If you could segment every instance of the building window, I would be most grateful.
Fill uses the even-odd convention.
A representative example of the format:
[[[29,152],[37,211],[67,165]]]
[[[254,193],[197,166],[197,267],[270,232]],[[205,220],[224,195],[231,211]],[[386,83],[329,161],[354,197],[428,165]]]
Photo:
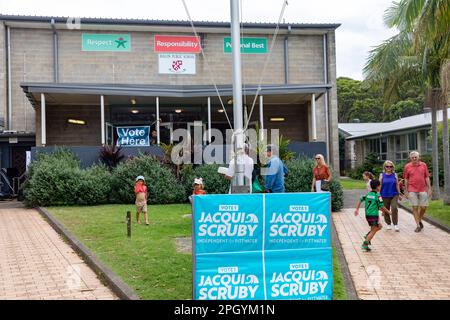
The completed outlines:
[[[387,160],[387,149],[388,149],[387,145],[388,143],[387,138],[379,138],[377,139],[370,139],[369,142],[369,152],[378,154],[379,159],[382,160]]]
[[[408,141],[409,149],[410,151],[414,151],[418,149],[417,137],[417,133],[411,133],[409,134],[408,135]]]
[[[395,159],[396,161],[400,161],[407,160],[409,155],[408,142],[408,135],[402,135],[400,136],[395,136]],[[417,140],[416,143],[417,145]]]
[[[387,160],[388,139],[386,138],[381,138],[380,141],[381,146],[380,159],[383,160]]]
[[[426,154],[432,154],[432,142],[431,140],[432,130],[428,130],[427,132],[426,130],[426,139],[425,137],[426,145]]]

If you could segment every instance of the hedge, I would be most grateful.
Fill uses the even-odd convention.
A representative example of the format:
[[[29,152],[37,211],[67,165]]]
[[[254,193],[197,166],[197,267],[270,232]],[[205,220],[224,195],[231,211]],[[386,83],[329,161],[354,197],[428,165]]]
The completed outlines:
[[[176,177],[170,169],[162,164],[154,157],[142,154],[121,163],[110,172],[105,165],[94,165],[86,169],[81,169],[79,161],[72,152],[64,149],[58,149],[50,154],[39,154],[36,160],[32,162],[24,190],[25,203],[29,206],[70,205],[93,205],[107,203],[134,203],[135,197],[133,190],[136,176],[142,175],[146,178],[150,204],[165,204],[186,202],[188,197],[192,194],[194,178],[199,177],[203,178],[205,191],[209,194],[225,194],[229,192],[230,182],[217,173],[218,165],[185,166],[181,171],[181,181],[177,181]],[[313,161],[309,159],[298,159],[285,162],[290,172],[285,180],[286,192],[309,192],[312,181],[312,175]],[[343,197],[342,188],[337,177],[335,175],[329,188],[332,195],[332,211],[339,211],[343,205]]]
[[[36,160],[30,165],[28,178],[24,187],[24,192],[25,204],[28,206],[69,205],[90,205],[108,203],[111,190],[111,175],[105,166],[101,165],[96,165],[84,170],[80,168],[80,162],[71,151],[63,149],[57,149],[54,153],[48,154],[39,154]]]

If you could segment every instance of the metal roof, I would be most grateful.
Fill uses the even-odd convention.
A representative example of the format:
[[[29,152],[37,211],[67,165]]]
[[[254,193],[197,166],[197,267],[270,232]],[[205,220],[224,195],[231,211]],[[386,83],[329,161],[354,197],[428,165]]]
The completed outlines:
[[[93,24],[116,25],[116,24],[123,25],[159,26],[172,26],[191,27],[190,21],[184,20],[164,20],[142,19],[118,18],[102,18],[80,17],[82,23]],[[66,23],[70,17],[52,16],[41,16],[19,15],[8,15],[0,14],[0,20],[20,22],[50,22],[53,18],[56,23]],[[336,29],[342,24],[336,23],[283,23],[279,24],[280,29],[285,29],[289,28],[294,29]],[[230,28],[230,22],[208,21],[193,21],[194,25],[198,27],[225,28]],[[277,25],[276,23],[256,22],[242,22],[242,28],[249,28],[274,29]]]
[[[352,136],[362,134],[376,129],[380,124],[381,123],[339,123],[337,128],[347,136]]]
[[[213,85],[144,85],[122,84],[96,84],[62,83],[21,83],[20,85],[34,107],[36,103],[33,93],[57,93],[70,94],[91,95],[120,96],[175,97],[179,98],[200,97],[216,96],[217,94]],[[296,84],[282,85],[275,84],[273,85],[261,85],[259,94],[264,95],[307,94],[316,93],[318,98],[329,89],[332,88],[332,84],[324,84],[294,85]],[[233,96],[232,85],[218,85],[217,87],[221,96]],[[243,95],[255,95],[258,89],[257,85],[246,84],[243,90]]]
[[[385,123],[368,123],[362,124],[346,123],[338,125],[339,129],[347,132],[352,130],[352,125],[354,130],[352,135],[346,138],[348,140],[355,140],[373,136],[388,135],[393,135],[399,132],[415,129],[424,128],[431,128],[431,112],[416,115]],[[441,109],[437,113],[437,121],[441,122],[443,118]],[[450,114],[450,107],[448,111]],[[358,125],[360,125],[358,132]]]

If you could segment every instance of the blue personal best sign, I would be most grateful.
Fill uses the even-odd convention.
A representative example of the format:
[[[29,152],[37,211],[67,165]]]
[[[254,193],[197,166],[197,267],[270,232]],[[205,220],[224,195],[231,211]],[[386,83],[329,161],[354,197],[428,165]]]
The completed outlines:
[[[117,137],[118,135],[117,144],[119,146],[149,146],[149,136],[150,126],[143,126],[141,127],[117,127]]]
[[[196,299],[205,300],[318,299],[332,299],[332,260],[330,234],[330,193],[294,193],[287,194],[207,195],[194,197],[194,295]]]

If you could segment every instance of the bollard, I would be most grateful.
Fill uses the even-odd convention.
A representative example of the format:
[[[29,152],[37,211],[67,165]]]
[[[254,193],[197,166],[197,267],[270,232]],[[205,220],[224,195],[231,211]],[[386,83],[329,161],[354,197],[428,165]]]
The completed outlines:
[[[130,237],[131,237],[131,212],[129,211],[127,211],[127,218],[126,216],[127,224],[127,236]]]

